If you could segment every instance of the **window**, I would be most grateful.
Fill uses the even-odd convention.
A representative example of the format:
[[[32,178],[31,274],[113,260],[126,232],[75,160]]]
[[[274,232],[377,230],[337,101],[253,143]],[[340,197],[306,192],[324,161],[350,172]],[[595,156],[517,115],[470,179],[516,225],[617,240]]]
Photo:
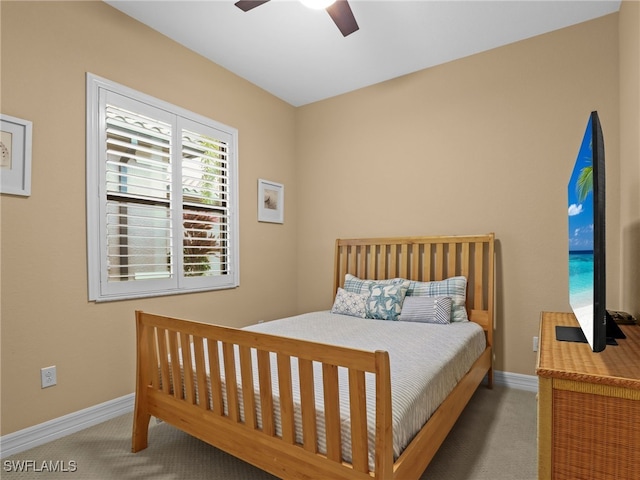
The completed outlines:
[[[101,78],[87,74],[87,201],[89,300],[101,301],[237,287],[238,283],[237,130]]]

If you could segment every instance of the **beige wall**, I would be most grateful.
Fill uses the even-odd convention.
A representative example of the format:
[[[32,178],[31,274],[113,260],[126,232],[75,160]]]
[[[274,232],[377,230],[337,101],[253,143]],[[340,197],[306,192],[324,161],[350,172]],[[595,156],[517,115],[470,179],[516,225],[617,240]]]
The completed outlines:
[[[590,110],[598,109],[604,126],[608,161],[610,266],[613,279],[622,277],[618,263],[621,225],[637,225],[638,215],[617,195],[620,174],[637,172],[638,150],[619,148],[619,121],[637,121],[638,111],[620,112],[618,94],[634,88],[619,78],[618,41],[626,45],[637,37],[637,26],[622,27],[622,13],[636,11],[623,5],[619,34],[617,14],[296,109],[101,3],[16,3],[1,1],[1,112],[34,121],[33,194],[29,198],[1,196],[2,352],[2,435],[133,392],[134,367],[133,312],[134,308],[238,326],[307,310],[330,307],[333,243],[338,236],[470,233],[494,231],[498,239],[497,368],[502,370],[533,375],[532,336],[536,334],[540,310],[567,310],[565,189]],[[240,143],[241,287],[235,290],[94,305],[86,300],[86,263],[84,155],[85,77],[86,70],[239,128]],[[256,181],[259,176],[286,184],[285,225],[256,223]],[[58,386],[40,390],[39,368],[53,364],[58,366]],[[633,48],[626,48],[625,65],[638,73]],[[589,66],[594,57],[603,67],[595,74]],[[619,286],[614,279],[610,298],[618,299]]]
[[[640,318],[640,1],[624,1],[619,12],[620,56],[620,150],[621,172],[620,178],[621,204],[622,261],[621,276],[622,308]]]
[[[591,110],[598,110],[603,124],[607,153],[610,309],[618,306],[619,183],[618,126],[618,18],[616,14],[439,66],[297,109],[297,131],[299,234],[299,310],[330,307],[331,249],[335,237],[475,233],[495,232],[498,240],[496,366],[499,370],[533,375],[535,362],[531,338],[537,334],[541,310],[568,311],[566,187]]]
[[[2,113],[33,121],[33,164],[31,197],[1,196],[2,234],[2,327],[2,435],[133,392],[134,388],[134,309],[138,309],[237,326],[295,313],[295,295],[279,295],[282,291],[295,293],[296,255],[294,156],[295,108],[186,49],[101,2],[1,3]],[[239,129],[241,264],[239,289],[132,301],[97,304],[87,302],[85,197],[85,72],[92,72]],[[266,178],[286,184],[285,225],[257,223],[257,178]],[[58,386],[40,389],[40,367],[57,365]]]

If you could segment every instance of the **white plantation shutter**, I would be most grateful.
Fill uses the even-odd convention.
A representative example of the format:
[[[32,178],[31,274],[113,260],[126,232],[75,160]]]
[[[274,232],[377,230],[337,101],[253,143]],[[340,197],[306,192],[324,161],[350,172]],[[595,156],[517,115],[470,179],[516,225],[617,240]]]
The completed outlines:
[[[107,104],[106,109],[106,221],[107,253],[107,281],[112,282],[133,281],[151,278],[170,278],[174,272],[171,251],[172,242],[171,173],[171,126],[167,124]]]
[[[181,155],[181,188],[183,209],[182,214],[182,270],[186,284],[196,284],[211,282],[213,277],[224,278],[234,275],[235,263],[231,254],[231,246],[237,243],[237,229],[233,228],[234,209],[233,194],[234,186],[230,183],[231,172],[235,170],[232,164],[231,147],[232,137],[219,129],[208,127],[183,118],[180,123]]]
[[[89,270],[89,297],[98,301],[234,287],[238,285],[238,260],[236,152],[237,132],[233,129],[92,75],[88,75],[87,191]]]

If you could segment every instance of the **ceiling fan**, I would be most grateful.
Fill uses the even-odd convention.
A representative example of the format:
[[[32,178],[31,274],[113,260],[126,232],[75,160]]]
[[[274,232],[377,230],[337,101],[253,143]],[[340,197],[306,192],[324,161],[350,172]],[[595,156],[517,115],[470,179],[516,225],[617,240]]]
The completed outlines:
[[[301,0],[302,3],[313,8],[324,8],[327,12],[343,35],[345,37],[358,30],[359,28],[352,11],[347,0],[319,0]],[[269,1],[270,0],[240,0],[235,3],[237,7],[246,12]]]

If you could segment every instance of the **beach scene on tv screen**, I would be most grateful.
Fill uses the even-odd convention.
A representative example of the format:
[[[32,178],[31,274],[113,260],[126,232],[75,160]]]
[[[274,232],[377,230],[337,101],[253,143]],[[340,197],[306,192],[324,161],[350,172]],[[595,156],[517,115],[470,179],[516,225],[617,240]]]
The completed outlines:
[[[593,313],[594,245],[594,223],[592,173],[593,169],[593,163],[591,127],[590,119],[579,151],[568,187],[569,265],[569,285],[570,305],[584,329],[585,323],[580,320],[591,320]]]

